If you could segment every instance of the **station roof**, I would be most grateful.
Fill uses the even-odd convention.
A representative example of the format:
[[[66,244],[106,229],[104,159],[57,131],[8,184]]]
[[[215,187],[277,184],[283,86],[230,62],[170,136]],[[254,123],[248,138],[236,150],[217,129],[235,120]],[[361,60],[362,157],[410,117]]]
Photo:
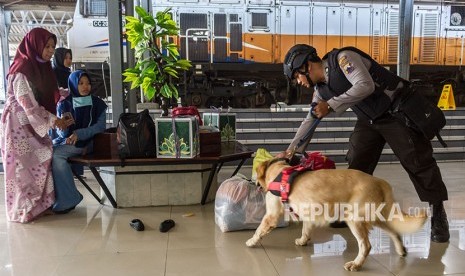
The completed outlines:
[[[72,8],[73,9],[76,3],[76,0],[0,0],[0,6],[3,6],[5,10],[16,9],[21,9],[25,8],[31,9],[35,9],[38,7],[48,6],[49,8],[56,9]]]
[[[68,20],[72,19],[76,3],[76,0],[0,0],[0,6],[8,15],[11,19],[11,23],[8,34],[8,38],[10,57],[14,56],[17,47],[27,32],[34,27],[42,27],[57,35],[58,41],[58,46],[67,46],[66,32],[70,26],[67,24]]]

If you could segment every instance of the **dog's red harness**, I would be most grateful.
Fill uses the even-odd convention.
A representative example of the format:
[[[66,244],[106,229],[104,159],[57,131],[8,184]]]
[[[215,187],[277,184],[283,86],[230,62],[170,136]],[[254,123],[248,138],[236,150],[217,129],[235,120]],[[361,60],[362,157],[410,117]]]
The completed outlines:
[[[280,196],[282,202],[288,202],[288,196],[290,192],[290,187],[296,177],[302,173],[307,171],[312,170],[312,166],[308,166],[296,165],[297,166],[290,167],[283,169],[281,173],[276,177],[274,181],[269,184],[268,189],[273,195]]]

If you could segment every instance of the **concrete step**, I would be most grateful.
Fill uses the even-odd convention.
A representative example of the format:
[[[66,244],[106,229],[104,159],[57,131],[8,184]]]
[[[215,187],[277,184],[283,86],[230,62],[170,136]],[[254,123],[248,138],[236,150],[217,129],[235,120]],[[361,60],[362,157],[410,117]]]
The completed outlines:
[[[264,148],[275,154],[286,149],[294,136],[303,119],[307,116],[308,108],[302,107],[292,108],[278,110],[258,110],[255,112],[241,112],[237,109],[235,112],[237,116],[236,123],[237,140],[248,146],[250,149],[255,150],[259,148]],[[357,119],[354,113],[349,110],[337,116],[333,115],[325,118],[321,121],[314,134],[308,150],[315,151],[319,151],[328,156],[338,163],[346,163],[345,158],[348,147],[349,138],[352,132]],[[465,108],[455,110],[445,111],[446,115],[447,124],[441,132],[441,135],[448,145],[448,148],[443,148],[435,137],[432,141],[435,158],[440,161],[465,160]],[[380,158],[380,162],[398,162],[397,158],[387,145]]]

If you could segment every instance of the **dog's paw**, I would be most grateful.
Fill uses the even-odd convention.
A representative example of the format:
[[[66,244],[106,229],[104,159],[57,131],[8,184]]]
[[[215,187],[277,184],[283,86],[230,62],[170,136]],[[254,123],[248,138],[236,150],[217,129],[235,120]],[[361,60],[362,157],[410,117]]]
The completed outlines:
[[[344,269],[348,271],[358,271],[361,267],[361,265],[357,264],[353,261],[349,261],[351,262],[347,262],[344,266]]]
[[[246,241],[246,246],[251,247],[252,247],[256,246],[257,242],[254,238],[250,238],[250,239]]]
[[[306,246],[308,241],[307,239],[303,238],[297,238],[299,239],[295,239],[295,245],[300,246]]]

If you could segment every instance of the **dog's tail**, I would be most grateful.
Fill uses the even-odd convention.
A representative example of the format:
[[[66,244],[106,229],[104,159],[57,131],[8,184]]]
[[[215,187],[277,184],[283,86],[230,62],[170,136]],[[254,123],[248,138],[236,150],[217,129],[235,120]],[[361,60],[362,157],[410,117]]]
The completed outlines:
[[[413,216],[411,216],[402,212],[399,212],[398,215],[392,217],[387,220],[387,224],[395,231],[398,233],[403,234],[412,233],[417,231],[421,229],[425,222],[427,218],[426,213],[423,212],[417,215]]]
[[[413,216],[405,213],[400,209],[400,205],[394,201],[391,186],[386,182],[382,187],[384,191],[386,204],[383,213],[385,219],[388,226],[398,233],[403,234],[412,233],[417,231],[422,228],[427,218],[427,213],[423,210],[421,210]]]

